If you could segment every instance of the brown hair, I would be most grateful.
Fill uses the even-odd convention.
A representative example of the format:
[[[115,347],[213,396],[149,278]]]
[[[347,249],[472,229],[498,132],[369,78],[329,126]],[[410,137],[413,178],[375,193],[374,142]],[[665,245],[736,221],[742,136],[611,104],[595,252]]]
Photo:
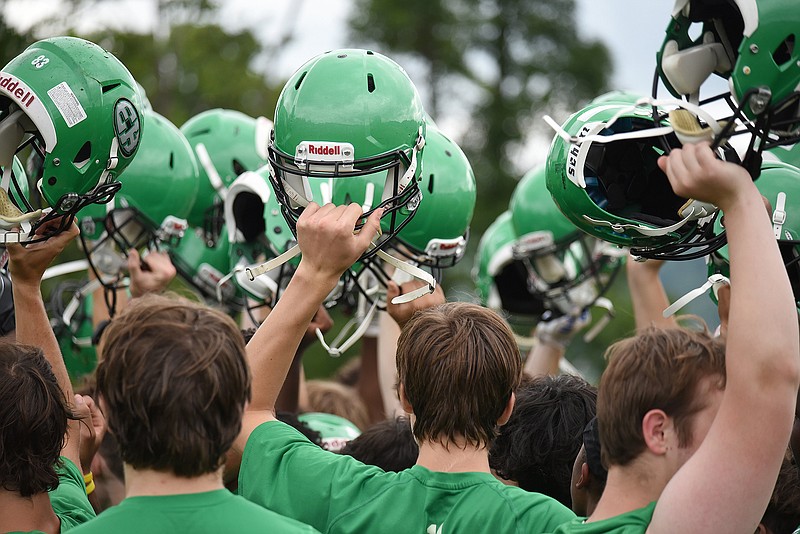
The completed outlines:
[[[606,350],[608,365],[601,378],[597,403],[598,426],[602,445],[602,459],[605,466],[616,465],[624,466],[637,457],[646,447],[642,430],[642,421],[647,411],[661,409],[674,420],[680,446],[686,446],[692,442],[691,429],[692,416],[704,408],[703,396],[697,394],[703,378],[717,379],[716,385],[723,389],[725,382],[725,350],[723,341],[711,337],[707,331],[699,332],[683,328],[662,329],[650,327],[633,337],[617,342]]]
[[[240,330],[231,318],[218,311],[186,299],[147,295],[132,302],[105,330],[100,347],[102,355],[96,372],[98,392],[108,407],[107,417],[109,429],[117,439],[123,460],[134,468],[171,472],[180,477],[192,477],[215,471],[222,465],[225,454],[240,431],[244,407],[250,396],[251,380],[245,357],[245,347]]]
[[[0,427],[2,431],[0,442],[0,487],[27,497],[55,489],[59,482],[55,468],[60,456],[69,419],[75,419],[49,363],[40,348],[21,344],[0,343]]]
[[[348,420],[362,430],[369,426],[369,416],[365,404],[353,388],[330,380],[307,380],[306,385],[309,406],[307,411],[327,413],[340,416]]]
[[[398,381],[403,387],[416,417],[413,430],[418,440],[429,440],[445,445],[463,439],[466,445],[489,446],[498,434],[497,420],[502,416],[511,395],[520,383],[522,372],[522,362],[510,328],[497,313],[477,305],[461,302],[451,302],[417,312],[405,326],[398,340],[397,355]]]

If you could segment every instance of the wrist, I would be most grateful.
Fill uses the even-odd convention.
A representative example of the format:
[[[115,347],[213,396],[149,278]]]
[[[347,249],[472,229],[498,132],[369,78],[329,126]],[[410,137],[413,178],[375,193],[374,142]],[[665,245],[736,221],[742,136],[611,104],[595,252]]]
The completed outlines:
[[[292,277],[293,282],[296,278],[301,285],[307,290],[323,292],[325,297],[335,288],[342,274],[331,273],[307,263],[301,261]]]

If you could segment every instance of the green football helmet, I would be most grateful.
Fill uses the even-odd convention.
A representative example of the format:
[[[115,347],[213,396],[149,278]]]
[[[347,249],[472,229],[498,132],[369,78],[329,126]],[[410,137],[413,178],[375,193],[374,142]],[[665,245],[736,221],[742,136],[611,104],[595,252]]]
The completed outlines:
[[[419,185],[424,200],[416,207],[413,219],[400,230],[389,246],[415,263],[435,268],[445,268],[456,264],[464,255],[469,237],[469,229],[476,202],[476,184],[471,165],[460,147],[432,124],[427,123],[426,146],[422,159],[423,171]]]
[[[180,241],[169,247],[169,254],[179,276],[184,280],[206,301],[221,304],[231,312],[240,310],[243,304],[242,296],[238,287],[229,280],[225,280],[225,276],[229,270],[230,261],[228,236],[227,232],[222,232],[217,242],[212,246],[206,241],[201,229],[191,229],[184,234]]]
[[[153,111],[142,113],[148,123],[148,135],[143,141],[137,156],[120,179],[122,187],[112,201],[103,206],[97,205],[85,207],[78,215],[82,231],[81,237],[85,252],[96,273],[119,274],[113,270],[121,268],[124,262],[118,260],[108,264],[113,255],[126,256],[126,251],[132,248],[157,247],[162,243],[180,240],[187,227],[186,218],[189,214],[198,188],[198,167],[192,150],[182,132],[167,119]]]
[[[657,55],[657,73],[667,88],[676,98],[684,95],[694,101],[698,101],[701,84],[713,73],[729,81],[731,101],[725,94],[702,100],[707,102],[724,98],[731,106],[737,119],[741,120],[758,141],[750,144],[744,165],[758,167],[760,159],[750,156],[776,144],[796,142],[800,130],[800,49],[795,43],[797,30],[800,26],[800,12],[790,0],[757,1],[753,0],[676,0],[664,43]],[[693,23],[703,25],[700,35],[694,38],[689,34]]]
[[[531,299],[540,301],[556,315],[575,314],[590,306],[605,293],[624,261],[625,253],[617,248],[582,232],[561,213],[554,203],[546,187],[545,165],[536,167],[526,174],[516,187],[510,202],[511,222],[516,238],[512,243],[511,251],[513,259],[521,264],[524,269],[527,292]]]
[[[230,270],[236,285],[240,287],[248,297],[260,304],[274,305],[280,289],[285,287],[299,260],[285,263],[262,276],[251,278],[247,276],[247,268],[274,258],[285,252],[294,245],[294,237],[281,213],[280,206],[270,184],[268,165],[263,167],[254,172],[248,171],[242,173],[229,187],[225,197],[224,208],[225,225],[229,244]]]
[[[579,229],[599,239],[624,247],[630,247],[632,254],[648,258],[686,260],[704,256],[724,244],[724,235],[713,234],[713,221],[718,211],[715,206],[675,196],[666,176],[657,165],[658,158],[681,144],[666,118],[659,114],[654,121],[652,107],[610,103],[590,105],[569,117],[557,131],[550,146],[546,166],[546,184],[558,208]]]
[[[207,242],[212,243],[218,239],[224,223],[222,212],[222,205],[228,188],[239,175],[246,171],[255,171],[267,163],[267,147],[272,126],[272,122],[263,117],[253,118],[239,111],[217,108],[202,112],[187,121],[181,128],[195,152],[200,168],[200,184],[194,205],[187,219],[191,226],[204,229]]]
[[[417,90],[403,69],[387,57],[369,50],[345,49],[317,55],[296,71],[283,88],[276,107],[273,135],[269,147],[269,158],[274,189],[290,228],[295,232],[297,219],[305,206],[311,201],[309,178],[332,178],[335,182],[344,181],[360,183],[362,188],[370,175],[381,175],[379,199],[364,216],[380,206],[384,208],[385,233],[365,257],[372,255],[409,223],[420,200],[419,180],[422,175],[421,157],[425,141],[425,115]]]
[[[0,165],[6,168],[0,184],[0,224],[3,241],[31,241],[31,230],[47,221],[61,218],[57,231],[65,230],[81,208],[92,203],[108,201],[120,187],[116,180],[136,156],[144,130],[144,121],[141,116],[142,105],[136,82],[122,63],[110,53],[91,42],[72,37],[56,37],[35,42],[0,70]],[[6,201],[7,193],[22,181],[10,171],[12,157],[29,146],[39,160],[36,179],[43,200],[52,209],[44,218],[29,199],[19,205]],[[8,229],[20,225],[23,234]]]
[[[590,104],[616,103],[625,104],[635,104],[645,97],[645,95],[629,91],[613,90],[600,95],[591,100]]]
[[[800,308],[800,169],[785,163],[774,161],[765,161],[762,165],[760,177],[754,182],[759,191],[767,200],[771,207],[773,228],[799,310]],[[711,255],[708,262],[709,268],[709,275],[720,274],[727,277],[730,275],[728,246],[724,246]]]
[[[343,448],[346,443],[360,435],[361,431],[357,426],[347,419],[333,414],[318,412],[306,412],[298,416],[299,420],[321,435],[322,443],[322,447],[327,450],[333,452],[337,452]]]
[[[47,306],[47,310],[54,333],[58,341],[67,371],[72,380],[77,380],[92,373],[97,365],[97,353],[93,342],[94,330],[92,321],[93,299],[93,291],[100,286],[95,283],[91,283],[85,278],[81,280],[71,279],[65,280],[57,284],[52,288]]]

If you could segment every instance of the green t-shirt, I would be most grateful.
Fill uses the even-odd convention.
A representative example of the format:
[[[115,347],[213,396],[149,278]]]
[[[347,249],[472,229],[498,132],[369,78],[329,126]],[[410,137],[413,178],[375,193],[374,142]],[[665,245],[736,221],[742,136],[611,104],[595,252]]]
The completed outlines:
[[[262,534],[267,532],[284,533],[316,533],[313,528],[251,503],[223,489],[202,493],[158,496],[140,496],[126,498],[119,504],[104,511],[94,520],[74,530],[74,534],[108,533],[121,534],[133,533],[140,534],[176,533],[189,532],[194,534],[213,533]]]
[[[86,522],[97,517],[88,499],[82,472],[72,461],[62,456],[61,458],[62,466],[57,466],[56,471],[59,477],[59,484],[57,488],[49,493],[52,508],[61,521],[61,532],[65,532]]]
[[[571,511],[552,498],[502,484],[489,473],[451,473],[433,472],[419,465],[398,473],[387,473],[377,467],[365,465],[351,457],[328,452],[315,445],[294,429],[278,421],[264,423],[254,430],[245,447],[239,478],[239,493],[251,501],[313,526],[323,532],[359,533],[366,532],[426,532],[430,534],[500,532],[533,534],[553,531],[559,525],[576,517]]]
[[[656,501],[645,507],[638,509],[607,519],[594,522],[583,523],[583,517],[564,524],[557,528],[553,534],[641,534],[645,533],[651,521],[656,504]]]

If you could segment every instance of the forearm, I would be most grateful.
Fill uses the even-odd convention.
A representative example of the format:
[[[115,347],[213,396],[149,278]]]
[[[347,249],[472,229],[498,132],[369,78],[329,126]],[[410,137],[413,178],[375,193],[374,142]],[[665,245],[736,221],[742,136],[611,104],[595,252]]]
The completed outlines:
[[[532,377],[551,375],[559,375],[559,363],[566,351],[565,347],[552,344],[547,344],[537,340],[527,357],[524,367],[524,372]]]
[[[639,331],[651,326],[666,328],[672,327],[676,325],[674,318],[663,318],[663,312],[670,304],[659,275],[659,270],[637,262],[629,258],[626,268],[626,275],[634,313],[636,328]]]
[[[18,343],[26,344],[40,347],[51,366],[54,374],[68,402],[72,402],[73,390],[60,350],[57,340],[53,332],[47,315],[40,289],[37,285],[24,284],[15,282],[13,286],[13,291],[16,320],[16,338]]]
[[[290,368],[296,352],[310,322],[324,299],[335,286],[337,280],[324,277],[304,268],[302,261],[276,306],[259,328],[247,346],[247,356],[253,377],[253,397],[247,411],[274,411],[276,401]]]
[[[369,417],[371,423],[376,423],[384,419],[386,415],[383,403],[383,396],[381,391],[378,364],[378,339],[375,337],[362,337],[361,364],[357,386],[357,390],[367,409]]]

